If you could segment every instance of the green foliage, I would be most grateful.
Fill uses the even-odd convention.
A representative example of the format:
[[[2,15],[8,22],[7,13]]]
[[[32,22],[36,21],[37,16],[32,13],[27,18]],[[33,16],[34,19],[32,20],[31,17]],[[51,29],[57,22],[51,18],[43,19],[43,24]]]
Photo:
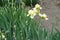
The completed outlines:
[[[14,5],[15,4],[19,4],[19,1],[21,4],[21,1],[25,3],[25,5],[30,6],[32,5],[30,4],[34,5],[39,2],[37,1],[39,0],[13,0]],[[8,0],[0,0],[0,6],[5,6],[3,5],[8,4]],[[9,4],[12,4],[12,0],[9,0]]]
[[[1,38],[0,36],[0,39],[1,40],[7,39],[8,40],[15,40],[13,39],[18,40],[60,40],[60,33],[56,28],[56,32],[55,33],[53,32],[49,33],[51,32],[48,32],[44,27],[43,31],[42,28],[34,22],[34,20],[29,18],[29,17],[26,16],[27,14],[26,10],[24,9],[13,7],[14,8],[5,7],[4,8],[0,8],[0,35],[1,37],[2,36]],[[2,33],[3,35],[6,37],[4,38],[3,38]],[[4,33],[5,34],[3,34],[3,33]]]
[[[23,10],[19,8],[15,8],[14,6],[14,8],[4,7],[5,8],[0,8],[0,32],[1,30],[0,35],[1,33],[0,37],[1,35],[2,37],[2,39],[0,40],[3,40],[3,36],[2,35],[4,33],[5,38],[8,40],[12,40],[16,38],[16,40],[29,40],[27,39],[33,40],[38,40],[39,35],[38,31],[39,32],[36,28],[37,28],[33,20],[31,20],[28,16],[27,18],[25,9]],[[27,24],[26,22],[27,20]],[[15,35],[15,36],[14,37],[14,35]],[[36,38],[37,39],[35,39],[35,38]]]
[[[4,2],[3,4],[2,0],[0,0],[0,6],[4,6]]]
[[[38,0],[23,0],[23,1],[26,5],[31,6],[31,4],[34,5],[38,3]]]

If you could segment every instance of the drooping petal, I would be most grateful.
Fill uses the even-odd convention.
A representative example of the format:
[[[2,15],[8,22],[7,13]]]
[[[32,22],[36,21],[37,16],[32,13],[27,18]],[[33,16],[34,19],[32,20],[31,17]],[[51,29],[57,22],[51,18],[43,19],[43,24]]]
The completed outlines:
[[[45,13],[41,15],[41,18],[47,20],[48,20],[47,15]]]
[[[48,18],[44,19],[47,20],[48,20]]]
[[[40,12],[39,14],[40,18],[42,15]]]

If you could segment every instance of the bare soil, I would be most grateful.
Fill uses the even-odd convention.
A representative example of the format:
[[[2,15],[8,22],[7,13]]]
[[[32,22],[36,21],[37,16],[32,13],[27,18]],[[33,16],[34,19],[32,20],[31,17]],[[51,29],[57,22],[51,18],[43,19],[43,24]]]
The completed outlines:
[[[57,5],[58,1],[59,0],[42,0],[42,5],[43,7],[42,12],[47,14],[49,19],[48,21],[43,21],[42,24],[44,26],[46,26],[44,27],[51,30],[53,26],[55,29],[55,27],[59,29],[60,29],[60,6]]]

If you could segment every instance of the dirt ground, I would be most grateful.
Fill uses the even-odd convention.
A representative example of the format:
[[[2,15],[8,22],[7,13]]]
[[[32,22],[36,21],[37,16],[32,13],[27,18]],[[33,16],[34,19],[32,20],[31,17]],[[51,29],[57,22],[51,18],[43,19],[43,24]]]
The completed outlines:
[[[49,19],[48,21],[43,21],[42,24],[43,25],[48,29],[51,30],[53,26],[55,29],[55,27],[59,29],[60,29],[60,6],[57,6],[58,0],[42,0],[42,4],[43,8],[42,10],[44,10],[42,12],[47,14]]]

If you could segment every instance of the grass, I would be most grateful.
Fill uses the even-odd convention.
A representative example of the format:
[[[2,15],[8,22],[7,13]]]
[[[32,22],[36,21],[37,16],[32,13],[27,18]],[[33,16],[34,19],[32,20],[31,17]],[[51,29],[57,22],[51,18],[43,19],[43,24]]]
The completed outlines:
[[[7,6],[1,7],[0,8],[0,40],[60,40],[60,34],[59,30],[56,29],[58,28],[52,28],[52,31],[50,32],[45,28],[41,28],[42,26],[38,24],[42,24],[40,22],[37,24],[34,19],[30,19],[30,17],[27,17],[27,12],[28,12],[25,8],[21,8],[21,6],[17,7],[16,7],[12,5],[14,7],[8,7],[10,6],[5,7]],[[55,30],[55,31],[54,32],[54,30]]]

